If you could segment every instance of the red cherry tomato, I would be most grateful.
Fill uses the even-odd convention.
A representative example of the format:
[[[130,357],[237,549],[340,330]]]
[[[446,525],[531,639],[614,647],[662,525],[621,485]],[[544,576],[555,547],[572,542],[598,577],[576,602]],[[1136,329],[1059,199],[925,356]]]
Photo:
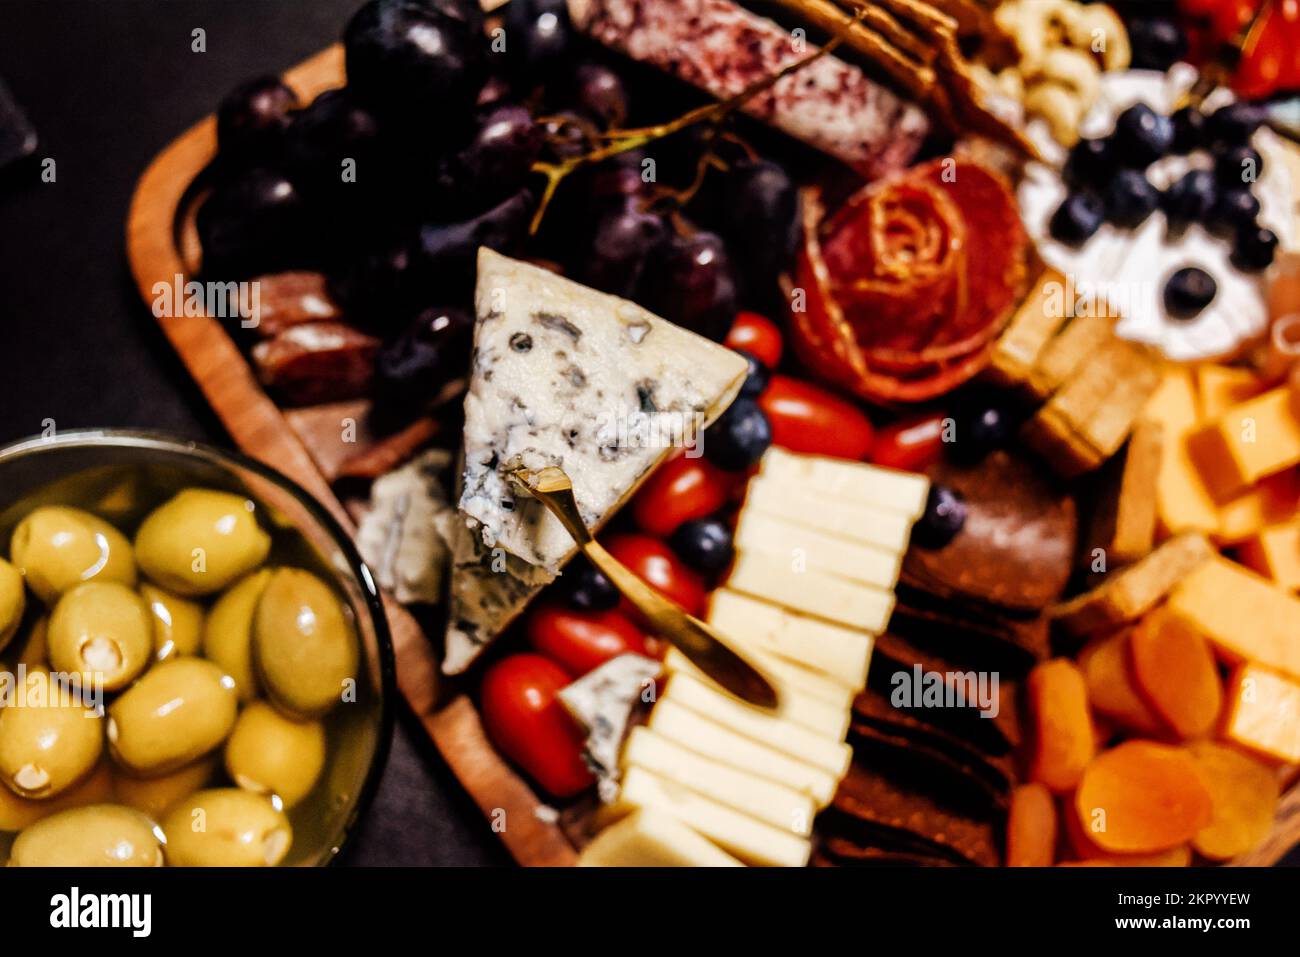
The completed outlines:
[[[571,797],[593,784],[593,776],[582,759],[584,732],[570,716],[557,697],[557,692],[571,682],[570,676],[555,662],[536,654],[515,654],[494,664],[484,676],[480,692],[484,726],[496,747],[518,765],[546,791],[554,797]]]
[[[699,577],[681,562],[665,543],[649,536],[637,534],[621,534],[613,537],[603,543],[611,554],[665,597],[681,606],[690,613],[697,616],[703,613],[706,597],[705,589]]]
[[[768,387],[758,399],[771,424],[774,444],[794,451],[857,460],[864,459],[871,450],[874,432],[871,422],[855,405],[813,384],[781,375],[773,375]]]
[[[526,625],[528,641],[536,651],[557,662],[576,678],[584,675],[612,658],[625,653],[647,654],[644,636],[634,623],[616,610],[584,611],[570,609],[558,604],[544,602],[534,606],[529,612]]]
[[[942,453],[944,424],[947,420],[945,413],[938,412],[903,419],[877,431],[872,448],[871,460],[874,464],[918,473],[938,461]]]
[[[770,369],[778,366],[783,350],[783,342],[782,335],[777,325],[760,314],[742,311],[738,313],[723,343],[729,348],[744,351],[752,355],[761,363]]]
[[[1232,82],[1233,89],[1241,96],[1248,99],[1263,98],[1281,89],[1289,89],[1300,83],[1300,4],[1295,0],[1277,0],[1265,9],[1253,27],[1244,44],[1245,48]]]
[[[1222,4],[1222,0],[1178,0],[1178,8],[1185,14],[1191,17],[1207,17],[1213,14]]]
[[[691,458],[680,452],[655,471],[636,494],[632,509],[637,525],[648,534],[665,538],[684,522],[712,515],[727,502],[736,479],[701,457]]]

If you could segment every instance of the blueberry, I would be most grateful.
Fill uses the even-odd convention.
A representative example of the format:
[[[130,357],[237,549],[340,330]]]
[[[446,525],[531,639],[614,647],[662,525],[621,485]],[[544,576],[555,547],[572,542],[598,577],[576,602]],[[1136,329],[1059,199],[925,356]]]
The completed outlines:
[[[1171,152],[1174,140],[1174,125],[1170,118],[1157,113],[1144,103],[1138,103],[1124,110],[1117,119],[1114,133],[1116,156],[1120,163],[1138,169],[1142,169]]]
[[[1242,228],[1237,234],[1231,261],[1240,269],[1247,271],[1256,271],[1265,269],[1272,263],[1278,246],[1278,237],[1268,228],[1253,224]]]
[[[1133,228],[1141,224],[1155,209],[1159,200],[1159,193],[1142,172],[1134,169],[1125,169],[1117,172],[1106,188],[1104,199],[1106,216],[1109,221],[1124,227]]]
[[[1248,189],[1256,182],[1263,171],[1263,159],[1255,149],[1248,145],[1240,145],[1227,148],[1217,155],[1215,163],[1215,176],[1225,188],[1244,187]]]
[[[1221,190],[1210,214],[1210,223],[1213,230],[1224,235],[1231,235],[1253,223],[1260,210],[1260,204],[1249,189],[1240,188]]]
[[[1218,191],[1213,174],[1206,170],[1191,170],[1174,183],[1161,195],[1160,204],[1172,229],[1179,230],[1194,222],[1204,222],[1215,202]]]
[[[1198,108],[1187,106],[1175,112],[1171,118],[1174,128],[1174,139],[1171,152],[1184,155],[1205,145],[1207,134],[1207,118]]]
[[[566,601],[571,607],[585,611],[596,611],[612,609],[619,604],[620,594],[615,585],[583,555],[579,554],[565,567],[560,579],[560,585]]]
[[[756,463],[771,444],[773,432],[766,416],[755,400],[748,398],[738,398],[703,435],[704,452],[707,458],[717,466],[728,471],[744,471]]]
[[[1207,137],[1210,142],[1225,145],[1242,145],[1248,143],[1251,137],[1263,122],[1263,114],[1259,107],[1244,102],[1235,102],[1217,110],[1207,118]]]
[[[937,549],[947,545],[963,528],[967,518],[968,510],[964,498],[956,491],[946,486],[936,484],[931,486],[923,514],[913,528],[912,542],[922,548]]]
[[[1082,139],[1071,150],[1063,171],[1066,182],[1076,187],[1100,187],[1110,178],[1116,166],[1114,141],[1108,138]]]
[[[1005,445],[1012,435],[1014,428],[1011,417],[1004,408],[985,397],[968,396],[955,413],[955,441],[949,449],[950,456],[959,463],[972,464],[979,462],[990,452]]]
[[[722,522],[715,519],[698,519],[684,522],[670,536],[669,545],[683,562],[692,569],[707,575],[719,573],[730,563],[733,553],[731,530]]]
[[[1189,38],[1175,21],[1161,17],[1131,19],[1128,24],[1129,40],[1131,51],[1131,68],[1165,71],[1187,54]]]
[[[1197,267],[1185,267],[1176,271],[1168,280],[1164,290],[1164,304],[1166,310],[1172,318],[1183,320],[1194,318],[1213,300],[1217,292],[1217,285],[1214,279],[1205,271]]]
[[[1078,192],[1068,195],[1051,218],[1049,225],[1050,234],[1056,240],[1072,245],[1081,245],[1095,234],[1105,219],[1105,212],[1102,202],[1091,192]]]
[[[735,350],[747,360],[747,369],[746,378],[739,393],[740,397],[757,398],[765,390],[769,382],[771,373],[764,364],[751,354],[742,350]]]

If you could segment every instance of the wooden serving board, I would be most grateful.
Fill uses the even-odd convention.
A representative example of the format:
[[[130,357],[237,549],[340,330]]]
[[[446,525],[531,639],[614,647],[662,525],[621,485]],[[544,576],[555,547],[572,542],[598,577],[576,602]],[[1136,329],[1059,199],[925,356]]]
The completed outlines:
[[[537,814],[543,803],[528,784],[498,754],[488,740],[470,696],[443,682],[435,648],[413,617],[389,595],[384,598],[394,646],[398,688],[450,766],[520,864],[561,867],[576,862],[576,850],[557,825]],[[354,524],[289,419],[309,419],[306,409],[285,413],[266,394],[244,356],[216,318],[183,316],[158,316],[161,327],[236,444],[248,454],[283,472],[310,492],[350,531]],[[126,234],[128,259],[138,290],[147,303],[156,300],[155,283],[174,284],[177,276],[188,278],[186,247],[194,240],[184,235],[186,190],[216,154],[216,117],[208,116],[170,143],[153,161],[138,181],[129,211]],[[335,44],[287,72],[284,78],[305,103],[321,92],[344,84],[343,49]]]
[[[435,648],[413,617],[388,595],[384,597],[396,656],[398,688],[451,768],[520,865],[569,866],[576,862],[577,850],[533,789],[497,752],[488,739],[472,699],[440,674]],[[217,319],[205,316],[160,316],[157,321],[235,442],[244,452],[278,469],[309,491],[350,531],[355,525],[321,469],[339,450],[305,445],[303,437],[321,433],[311,423],[324,415],[336,422],[353,403],[282,411],[265,392],[245,358]],[[127,255],[139,292],[146,302],[155,301],[154,284],[174,285],[177,276],[188,278],[187,264],[196,262],[197,240],[186,205],[189,186],[216,155],[216,118],[210,115],[179,136],[156,157],[138,181],[127,220]],[[1232,861],[1232,865],[1263,866],[1275,863],[1300,841],[1300,785],[1292,781],[1280,804],[1272,833],[1256,849]],[[286,72],[283,78],[305,103],[323,91],[344,85],[343,48],[335,44]]]

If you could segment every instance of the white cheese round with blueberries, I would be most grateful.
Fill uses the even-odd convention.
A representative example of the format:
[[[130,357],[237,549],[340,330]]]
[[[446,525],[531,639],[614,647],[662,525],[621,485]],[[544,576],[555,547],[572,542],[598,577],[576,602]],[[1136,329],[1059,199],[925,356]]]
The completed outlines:
[[[1245,272],[1232,264],[1233,239],[1213,234],[1198,222],[1171,234],[1164,213],[1158,209],[1132,230],[1106,222],[1081,246],[1072,246],[1052,238],[1049,221],[1069,192],[1058,170],[1067,152],[1053,141],[1039,121],[1028,130],[1052,166],[1031,162],[1017,193],[1021,215],[1044,261],[1067,277],[1078,300],[1106,301],[1122,316],[1116,328],[1119,335],[1156,346],[1173,360],[1194,361],[1227,356],[1267,329],[1266,272]],[[1159,114],[1171,115],[1197,78],[1195,69],[1180,63],[1166,74],[1139,70],[1102,74],[1099,100],[1080,126],[1084,138],[1106,137],[1125,108],[1144,102]],[[1261,206],[1257,222],[1276,233],[1282,251],[1296,246],[1297,154],[1268,129],[1260,129],[1250,142],[1262,159],[1262,169],[1251,190]],[[1193,266],[1207,272],[1218,286],[1212,301],[1194,317],[1181,319],[1171,315],[1164,305],[1165,287],[1174,272]],[[1198,150],[1188,155],[1170,155],[1158,160],[1145,171],[1151,183],[1162,192],[1192,169],[1212,169],[1215,161],[1208,151]],[[1233,99],[1221,89],[1208,97],[1202,108],[1209,113]]]

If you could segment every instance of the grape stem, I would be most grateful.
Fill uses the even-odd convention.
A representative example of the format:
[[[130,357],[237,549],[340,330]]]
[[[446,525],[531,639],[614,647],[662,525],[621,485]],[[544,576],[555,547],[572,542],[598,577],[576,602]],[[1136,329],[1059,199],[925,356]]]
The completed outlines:
[[[557,163],[538,161],[533,164],[532,171],[546,176],[546,185],[529,227],[530,235],[535,235],[560,183],[580,167],[597,163],[669,136],[697,123],[708,122],[714,128],[711,141],[722,121],[753,98],[769,89],[778,82],[831,52],[844,41],[845,32],[839,31],[816,51],[758,80],[731,97],[696,108],[669,122],[643,127],[610,131],[603,135],[608,142],[586,153],[567,158]],[[697,180],[693,187],[697,189],[707,164],[701,163]],[[853,20],[861,20],[864,14],[860,10]]]

